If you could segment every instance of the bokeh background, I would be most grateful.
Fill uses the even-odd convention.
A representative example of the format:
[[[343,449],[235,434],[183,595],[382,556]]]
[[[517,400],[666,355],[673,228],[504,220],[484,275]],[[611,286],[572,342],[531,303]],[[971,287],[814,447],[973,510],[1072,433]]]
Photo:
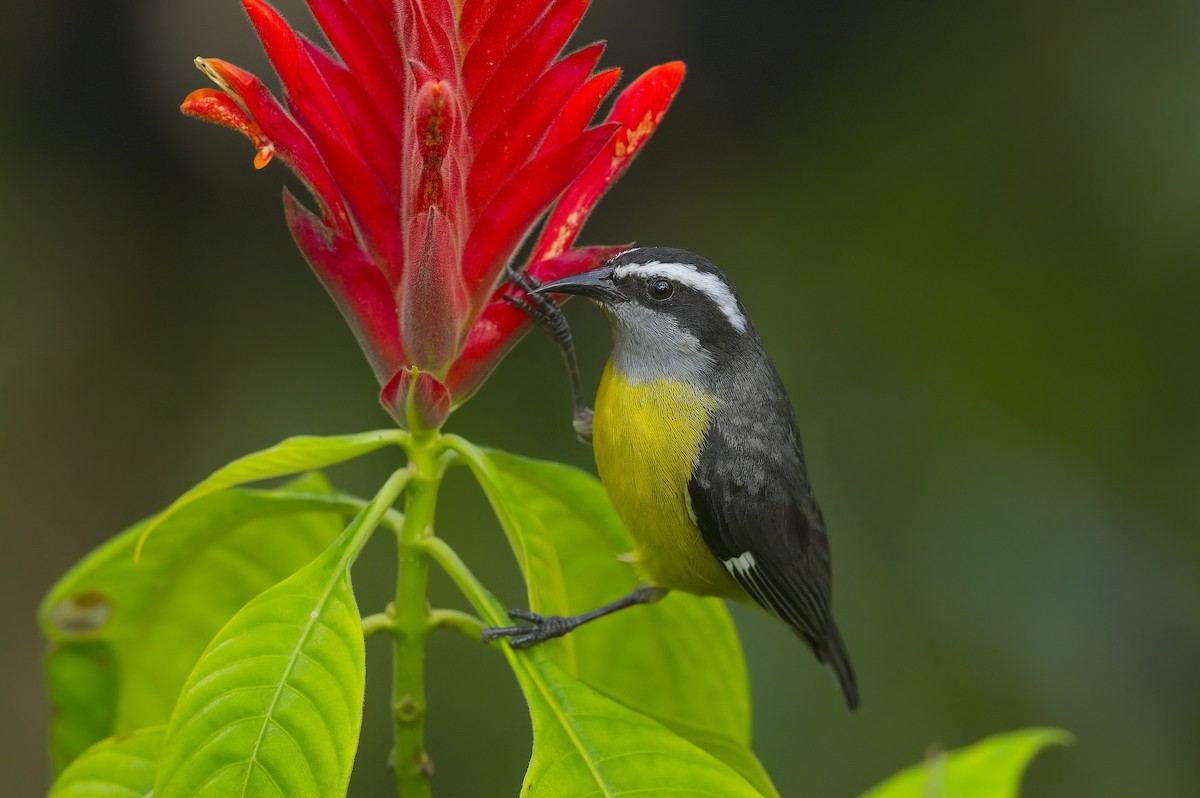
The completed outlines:
[[[957,746],[1011,728],[1052,723],[1078,735],[1075,747],[1048,752],[1028,773],[1026,796],[1193,796],[1200,781],[1200,405],[1200,6],[1190,0],[935,3],[603,0],[588,15],[581,40],[610,39],[605,61],[635,73],[656,62],[682,57],[691,71],[675,107],[635,167],[601,205],[582,237],[586,243],[666,243],[704,252],[734,277],[796,403],[815,482],[833,534],[839,616],[860,674],[865,707],[852,716],[802,646],[769,618],[737,611],[753,682],[757,749],[785,796],[852,796],[939,744]],[[176,105],[205,79],[190,64],[200,54],[270,72],[234,0],[47,2],[6,9],[0,31],[0,597],[6,633],[0,664],[0,755],[7,796],[38,796],[49,784],[35,604],[59,573],[101,540],[164,504],[220,462],[291,434],[348,432],[385,425],[372,378],[347,329],[292,245],[279,208],[284,168],[251,169],[252,150],[238,136],[181,118]],[[519,695],[500,658],[448,635],[432,643],[430,747],[440,796],[513,795],[528,757],[528,723]],[[479,442],[590,467],[590,453],[572,439],[566,388],[553,347],[533,335],[451,426]],[[439,527],[505,600],[523,604],[516,570],[476,490],[461,476],[451,484]],[[374,640],[359,796],[386,794],[386,648]],[[392,556],[381,538],[358,570],[365,609],[386,602]],[[571,308],[593,385],[608,345],[603,323],[585,306]],[[333,473],[343,487],[370,491],[389,464],[369,459]],[[279,5],[312,30],[299,0]]]

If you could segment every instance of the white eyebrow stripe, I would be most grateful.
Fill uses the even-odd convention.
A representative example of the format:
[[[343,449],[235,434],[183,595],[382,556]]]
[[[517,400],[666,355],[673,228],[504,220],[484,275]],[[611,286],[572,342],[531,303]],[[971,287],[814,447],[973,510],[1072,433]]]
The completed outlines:
[[[631,275],[649,278],[660,277],[688,286],[708,296],[718,307],[734,328],[743,333],[747,327],[747,321],[728,285],[715,275],[697,270],[693,265],[685,263],[664,263],[656,261],[643,263],[634,263],[618,266],[614,271],[614,276],[619,280]]]

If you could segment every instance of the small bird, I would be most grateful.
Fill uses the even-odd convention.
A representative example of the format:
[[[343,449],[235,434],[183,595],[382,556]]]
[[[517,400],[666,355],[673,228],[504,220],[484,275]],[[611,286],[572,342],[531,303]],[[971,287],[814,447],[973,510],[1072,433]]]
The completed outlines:
[[[831,612],[831,562],[825,524],[808,477],[793,412],[786,391],[730,281],[708,259],[681,249],[649,247],[627,250],[597,269],[541,285],[524,274],[509,274],[528,294],[512,301],[547,326],[564,349],[575,395],[577,434],[592,441],[599,476],[634,545],[632,558],[644,583],[630,595],[581,615],[562,617],[515,610],[511,614],[527,624],[486,630],[485,640],[508,637],[514,647],[527,647],[565,634],[580,625],[629,606],[657,601],[670,590],[756,602],[788,625],[835,674],[850,709],[859,703],[853,670]],[[611,320],[614,347],[600,383],[593,417],[584,400],[569,329],[551,294],[573,294],[595,300]]]

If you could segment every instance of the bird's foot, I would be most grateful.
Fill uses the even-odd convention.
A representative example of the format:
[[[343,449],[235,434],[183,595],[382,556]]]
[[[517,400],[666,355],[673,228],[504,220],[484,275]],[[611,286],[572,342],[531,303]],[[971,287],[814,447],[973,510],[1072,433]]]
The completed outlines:
[[[521,310],[547,329],[556,340],[561,340],[563,336],[570,336],[565,319],[558,304],[550,297],[535,293],[542,285],[541,281],[526,272],[507,266],[506,271],[506,280],[526,292],[524,297],[504,295],[503,300]]]
[[[573,427],[577,437],[580,441],[586,444],[591,444],[593,435],[593,410],[589,407],[583,407],[576,411],[573,421]]]
[[[506,280],[528,292],[531,293],[541,287],[541,281],[524,270],[520,270],[516,269],[511,266],[506,266],[505,269]]]
[[[524,621],[525,624],[503,627],[488,627],[482,631],[483,642],[491,642],[500,638],[508,638],[510,647],[516,649],[524,649],[564,635],[576,628],[579,624],[575,618],[560,616],[547,616],[527,610],[513,609],[507,611],[510,617]]]

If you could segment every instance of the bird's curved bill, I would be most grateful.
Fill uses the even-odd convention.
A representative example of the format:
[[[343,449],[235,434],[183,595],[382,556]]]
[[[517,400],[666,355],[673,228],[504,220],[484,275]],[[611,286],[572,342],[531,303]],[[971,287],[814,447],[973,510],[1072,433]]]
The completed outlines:
[[[604,303],[611,304],[628,299],[617,287],[613,278],[613,268],[608,265],[593,270],[555,280],[539,287],[534,293],[552,293],[578,295]]]

